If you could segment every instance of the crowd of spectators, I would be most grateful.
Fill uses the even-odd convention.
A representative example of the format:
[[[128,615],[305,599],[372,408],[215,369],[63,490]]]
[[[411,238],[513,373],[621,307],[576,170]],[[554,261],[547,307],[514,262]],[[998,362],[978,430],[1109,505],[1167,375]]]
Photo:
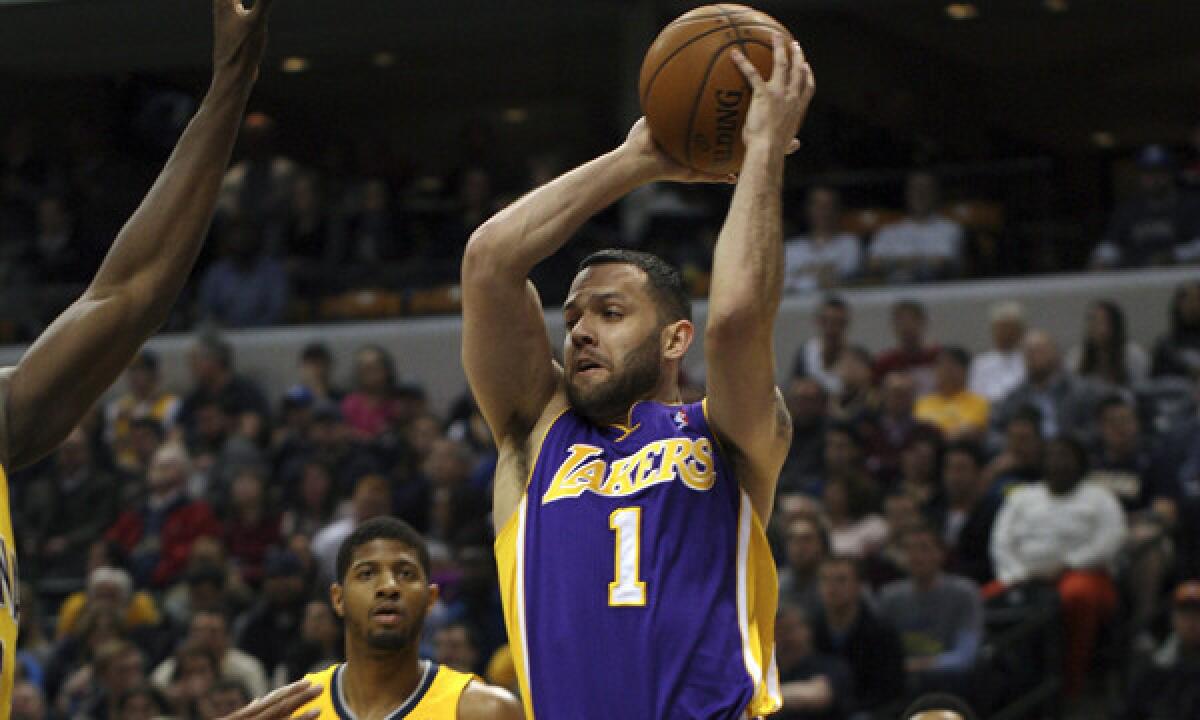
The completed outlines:
[[[1061,646],[1061,663],[1049,668],[1070,703],[1117,690],[1127,718],[1157,717],[1154,709],[1193,701],[1200,636],[1200,435],[1200,282],[1179,286],[1169,310],[1171,329],[1148,353],[1123,336],[1121,307],[1098,300],[1084,318],[1079,350],[1064,354],[1049,334],[1026,326],[1020,303],[1000,302],[992,311],[993,347],[973,355],[939,337],[920,304],[903,300],[892,308],[896,347],[874,354],[847,341],[854,308],[832,295],[817,307],[817,334],[801,348],[785,397],[796,428],[769,531],[780,566],[778,658],[787,718],[878,718],[922,691],[953,691],[988,707],[990,612],[997,607],[1053,610],[1061,625],[1046,640]],[[326,598],[338,545],[360,522],[388,513],[404,518],[429,538],[440,596],[421,643],[426,655],[515,689],[492,554],[489,492],[497,452],[469,395],[441,415],[428,406],[421,386],[403,383],[387,348],[364,345],[344,374],[321,343],[304,348],[284,396],[271,400],[239,370],[229,343],[207,331],[192,342],[188,388],[164,388],[157,356],[144,350],[126,371],[125,391],[94,410],[50,458],[12,477],[12,498],[23,580],[17,718],[216,718],[250,697],[341,657],[340,626]],[[1104,658],[1119,648],[1124,682],[1105,685]],[[1130,373],[1125,357],[1153,358],[1143,373]]]
[[[298,162],[285,153],[275,119],[253,112],[245,121],[235,162],[225,177],[210,241],[170,325],[180,331],[203,321],[232,329],[355,316],[336,300],[368,288],[391,298],[370,311],[384,316],[415,312],[412,293],[456,284],[462,251],[472,230],[511,199],[562,171],[562,161],[542,154],[515,169],[472,139],[482,131],[463,134],[463,162],[424,177],[367,142],[352,163],[344,152]],[[17,121],[0,130],[0,284],[7,297],[0,338],[29,340],[81,289],[147,185],[160,158],[133,154],[99,126],[76,121],[64,141],[52,148],[33,121]],[[789,195],[803,211],[789,219],[785,286],[790,293],[809,293],[847,285],[921,282],[980,276],[1003,270],[985,257],[1004,244],[1003,201],[955,184],[953,203],[945,202],[935,173],[915,170],[903,182],[903,209],[843,207],[841,193],[862,195],[853,185],[789,187]],[[582,230],[580,241],[541,268],[544,300],[559,303],[566,289],[562,276],[594,245],[626,244],[657,251],[682,268],[696,293],[703,293],[714,241],[728,196],[718,189],[660,186],[638,193]],[[1102,269],[1200,261],[1200,204],[1196,169],[1162,146],[1149,146],[1137,155],[1138,190],[1115,209],[1106,232],[1095,243],[1089,265]],[[974,205],[993,207],[992,211],[953,212]]]

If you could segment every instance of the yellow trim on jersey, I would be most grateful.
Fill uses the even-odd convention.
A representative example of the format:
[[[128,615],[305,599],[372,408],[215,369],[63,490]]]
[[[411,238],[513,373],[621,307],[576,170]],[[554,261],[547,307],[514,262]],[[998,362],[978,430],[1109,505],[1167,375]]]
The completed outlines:
[[[521,499],[516,510],[497,538],[494,547],[506,627],[514,666],[516,670],[526,720],[534,720],[530,688],[524,601],[524,556],[526,517],[528,498],[526,493]]]
[[[413,696],[389,715],[388,720],[456,720],[459,701],[468,684],[477,678],[473,674],[460,672],[445,666],[429,663],[426,672],[432,674],[432,678],[423,676]],[[298,716],[310,710],[319,710],[318,720],[355,720],[353,713],[345,707],[339,682],[340,671],[344,664],[335,664],[322,671],[307,675],[304,679],[322,687],[322,693],[314,700],[297,711],[294,716]]]
[[[738,621],[743,643],[743,658],[755,690],[746,712],[751,716],[766,716],[783,707],[774,650],[775,620],[778,598],[778,579],[766,535],[748,496],[743,489],[740,493],[737,547],[736,576]]]
[[[0,720],[8,720],[11,712],[11,699],[14,685],[19,617],[19,593],[16,548],[9,503],[8,482],[4,467],[0,464],[0,664]]]

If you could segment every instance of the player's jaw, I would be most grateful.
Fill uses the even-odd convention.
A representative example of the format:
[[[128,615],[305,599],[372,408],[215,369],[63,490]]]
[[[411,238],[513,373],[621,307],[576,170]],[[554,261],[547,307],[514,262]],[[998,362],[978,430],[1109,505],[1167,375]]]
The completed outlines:
[[[410,611],[399,601],[384,600],[372,607],[368,614],[366,639],[369,646],[377,650],[400,651],[414,645],[421,631],[420,622],[413,622]]]
[[[625,354],[619,362],[613,363],[597,350],[590,348],[568,350],[566,387],[569,402],[575,410],[596,424],[607,424],[624,421],[633,403],[652,396],[659,384],[662,372],[658,332],[650,332],[645,339]]]

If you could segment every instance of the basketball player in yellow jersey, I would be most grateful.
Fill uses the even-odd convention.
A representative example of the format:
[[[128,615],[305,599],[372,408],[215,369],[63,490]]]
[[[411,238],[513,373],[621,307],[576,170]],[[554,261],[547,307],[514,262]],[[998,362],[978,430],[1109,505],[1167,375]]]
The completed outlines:
[[[418,657],[418,647],[424,620],[438,595],[438,587],[430,583],[430,557],[422,537],[405,522],[385,516],[362,523],[342,544],[337,555],[337,581],[329,589],[336,614],[344,620],[346,661],[304,678],[325,690],[302,711],[318,711],[318,720],[518,720],[524,717],[520,703],[505,690],[487,685],[473,675],[459,672]]]
[[[214,70],[207,94],[147,197],[118,235],[89,287],[34,343],[15,367],[0,369],[0,720],[10,716],[19,614],[16,560],[5,471],[28,465],[54,449],[121,372],[146,339],[164,322],[200,251],[266,42],[266,19],[272,0],[260,0],[249,10],[238,0],[214,0]]]

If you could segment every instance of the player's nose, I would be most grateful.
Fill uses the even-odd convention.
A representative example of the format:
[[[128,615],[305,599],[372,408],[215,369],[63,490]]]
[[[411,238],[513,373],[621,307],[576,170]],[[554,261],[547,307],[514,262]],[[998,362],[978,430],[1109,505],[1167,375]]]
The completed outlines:
[[[576,347],[582,347],[595,344],[595,337],[588,323],[582,319],[574,325],[569,334],[572,342]]]

